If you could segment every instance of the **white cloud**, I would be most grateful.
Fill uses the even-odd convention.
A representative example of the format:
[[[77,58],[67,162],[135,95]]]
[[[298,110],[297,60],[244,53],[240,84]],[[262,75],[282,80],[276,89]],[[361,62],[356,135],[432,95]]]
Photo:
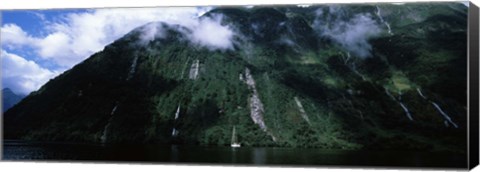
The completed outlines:
[[[157,22],[152,22],[154,23],[150,23],[139,29],[142,32],[140,36],[140,42],[141,44],[145,44],[158,38],[165,38],[166,34],[165,36],[164,29],[165,29],[161,24]]]
[[[234,29],[227,25],[222,25],[223,15],[218,14],[203,18],[199,18],[195,15],[189,14],[189,16],[181,16],[176,15],[175,18],[171,18],[164,20],[159,20],[167,24],[176,25],[181,25],[184,29],[177,30],[184,35],[190,42],[198,46],[205,47],[210,50],[224,50],[233,49],[233,37],[235,34]],[[144,44],[156,38],[165,38],[166,36],[164,32],[166,28],[162,26],[158,23],[150,23],[140,29],[142,33],[140,36],[140,43]],[[200,15],[205,11],[195,12]]]
[[[66,49],[68,49],[67,45],[69,44],[70,40],[69,36],[64,33],[60,32],[56,32],[56,33],[51,34],[37,42],[41,48],[39,49],[39,53],[42,57],[49,58],[54,58],[59,54],[63,53]]]
[[[14,24],[6,24],[1,27],[0,32],[1,30],[1,41],[2,45],[6,45],[9,48],[14,48],[30,44],[33,44],[36,40],[32,37],[30,36],[18,26]]]
[[[325,15],[332,15],[337,18],[334,19],[327,17],[326,21],[319,18],[315,21],[314,26],[321,36],[330,38],[344,48],[355,55],[359,57],[364,58],[371,56],[370,52],[372,48],[368,41],[372,38],[379,36],[382,32],[381,28],[378,22],[375,21],[370,14],[366,13],[358,14],[347,20],[341,19],[344,14],[343,9],[337,6],[331,6],[329,9],[329,14]],[[324,15],[322,11],[317,11],[318,16]]]
[[[2,68],[2,72],[3,88],[10,88],[16,93],[27,94],[38,89],[50,79],[59,74],[59,72],[55,72],[41,67],[33,61],[26,60],[26,59],[17,55],[9,53],[3,49],[1,52]]]
[[[153,21],[161,21],[173,24],[192,25],[192,20],[202,14],[211,9],[206,7],[201,8],[189,7],[173,7],[171,8],[128,8],[91,10],[86,12],[65,14],[60,21],[46,21],[45,29],[48,34],[44,37],[33,37],[14,24],[6,24],[2,26],[2,44],[6,45],[6,48],[13,48],[19,46],[28,46],[33,48],[39,57],[52,62],[64,68],[69,68],[87,58],[92,54],[101,50],[106,45],[121,37],[135,28]]]
[[[59,39],[67,43],[63,47],[53,42],[39,45],[41,50],[53,50],[51,54],[42,54],[42,57],[49,58],[54,57],[59,64],[63,66],[70,67],[85,59],[92,54],[102,49],[106,45],[121,37],[135,28],[153,21],[158,21],[175,22],[179,23],[186,19],[196,16],[200,9],[188,7],[178,8],[143,8],[121,9],[102,9],[81,13],[75,13],[66,15],[65,19],[66,23],[56,23],[51,26],[53,31],[52,35],[60,33],[65,34],[67,39]],[[56,49],[62,51],[54,51]]]
[[[189,36],[191,41],[198,44],[202,45],[212,50],[220,50],[233,49],[233,44],[232,40],[234,35],[234,31],[228,26],[221,25],[222,17],[221,15],[217,15],[210,18],[205,18],[200,20],[196,25],[191,28],[193,32]]]
[[[94,53],[100,51],[107,45],[123,36],[135,28],[151,22],[159,21],[170,24],[177,24],[190,29],[189,33],[183,32],[190,41],[197,45],[204,46],[211,50],[224,50],[233,48],[232,38],[234,34],[233,30],[228,26],[221,25],[222,17],[218,15],[210,18],[197,18],[212,9],[211,7],[204,7],[200,8],[192,7],[169,7],[167,8],[126,8],[89,10],[85,12],[64,14],[53,20],[47,21],[42,21],[44,26],[43,30],[44,36],[31,36],[35,34],[25,32],[21,27],[12,23],[2,25],[1,30],[1,39],[2,45],[6,50],[11,52],[18,47],[28,47],[33,50],[34,57],[26,58],[58,66],[57,72],[53,72],[43,68],[33,61],[28,61],[21,57],[2,50],[2,59],[5,55],[4,74],[5,87],[17,88],[24,93],[37,89],[49,79],[57,75],[58,73],[70,68],[87,58]],[[144,28],[143,40],[149,41],[157,37],[164,37],[161,31],[162,27],[152,25]],[[32,68],[29,71],[25,68]]]
[[[310,4],[300,4],[296,6],[302,8],[307,8],[311,6]]]
[[[358,15],[348,22],[342,23],[341,22],[335,27],[326,34],[330,36],[335,40],[340,43],[343,47],[349,50],[353,53],[360,57],[366,57],[370,56],[371,46],[367,41],[371,38],[377,36],[381,33],[381,29],[374,20],[370,17],[366,15]]]

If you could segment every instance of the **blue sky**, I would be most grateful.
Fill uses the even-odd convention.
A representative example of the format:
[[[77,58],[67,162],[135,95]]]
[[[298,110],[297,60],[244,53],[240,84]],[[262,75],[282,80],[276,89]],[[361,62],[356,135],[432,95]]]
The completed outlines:
[[[11,28],[11,31],[20,31],[13,28],[18,28],[29,36],[37,38],[46,37],[50,32],[47,28],[46,30],[47,25],[53,22],[60,22],[64,19],[63,14],[82,13],[86,10],[7,10],[2,12],[2,53],[2,88],[7,87],[11,88],[16,94],[27,94],[31,91],[35,90],[49,79],[59,74],[62,68],[54,62],[43,59],[36,53],[35,47],[27,45],[14,45],[18,43],[9,43],[9,41],[4,41],[3,37],[13,32],[4,33],[4,28]],[[14,35],[11,37],[17,40],[25,39],[20,36]]]
[[[32,34],[34,36],[41,36],[46,34],[44,29],[42,29],[48,21],[57,21],[62,20],[62,15],[70,13],[81,13],[87,10],[77,9],[79,10],[7,10],[2,12],[2,21],[4,24],[9,23],[14,23],[22,28],[27,32]]]
[[[48,23],[54,22],[58,22],[62,20],[65,14],[82,13],[87,10],[11,10],[9,11],[2,11],[2,24],[14,24],[20,27],[24,31],[30,35],[34,37],[44,37],[50,33],[45,29],[45,28]],[[32,60],[36,62],[47,69],[54,70],[60,68],[55,64],[47,61],[41,60],[33,53],[34,49],[28,46],[24,46],[16,48],[9,48],[2,45],[2,49],[6,49],[10,52],[19,55],[27,60]]]
[[[49,80],[57,76],[87,58],[94,53],[102,50],[104,46],[121,37],[133,29],[153,21],[159,21],[187,26],[198,25],[198,21],[192,20],[211,9],[210,7],[197,8],[191,7],[179,7],[177,8],[135,8],[75,10],[11,10],[2,11],[1,36],[2,82],[2,88],[11,88],[16,94],[27,94],[38,89]],[[205,40],[197,39],[201,42]]]

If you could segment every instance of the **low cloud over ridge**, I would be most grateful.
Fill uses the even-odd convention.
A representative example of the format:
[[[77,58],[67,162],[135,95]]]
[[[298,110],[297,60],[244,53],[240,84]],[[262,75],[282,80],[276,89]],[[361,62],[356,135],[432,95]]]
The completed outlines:
[[[67,13],[56,16],[57,20],[43,21],[41,31],[46,34],[40,35],[27,32],[18,25],[14,23],[6,23],[1,26],[2,60],[6,55],[18,57],[30,63],[34,63],[37,67],[51,72],[52,74],[46,75],[49,79],[70,68],[92,55],[92,54],[101,50],[107,45],[118,39],[132,30],[148,23],[158,21],[170,24],[177,24],[193,30],[187,36],[194,44],[206,47],[211,50],[225,50],[233,48],[232,37],[234,33],[230,27],[221,25],[222,16],[214,16],[210,18],[198,18],[213,8],[211,7],[166,7],[164,8],[137,8],[101,9]],[[29,93],[36,90],[40,86],[19,87],[23,84],[24,80],[12,80],[12,84],[3,86],[8,87],[17,92]],[[151,29],[143,39],[150,39],[162,36],[160,30],[156,30],[153,26]],[[19,73],[18,78],[29,78],[30,76],[24,73]],[[22,60],[10,61],[17,66],[22,64]],[[39,64],[53,64],[54,68],[48,68]],[[23,50],[31,50],[28,52],[22,52],[23,57],[16,54]],[[4,75],[2,79],[6,79]]]
[[[369,42],[368,43],[369,39],[374,38],[378,36],[383,32],[378,22],[372,18],[372,15],[368,13],[363,13],[357,14],[347,20],[343,19],[345,14],[341,7],[335,6],[331,6],[326,14],[323,10],[317,10],[317,18],[315,21],[314,26],[318,33],[322,37],[326,37],[331,39],[337,43],[342,47],[356,56],[362,58],[366,58],[372,55],[370,52],[372,48]],[[331,15],[326,17],[326,21],[322,19],[323,15]]]
[[[149,23],[138,30],[141,32],[140,37],[140,44],[144,44],[154,40],[158,38],[164,38],[167,36],[165,32],[166,27],[162,25],[162,23],[179,25],[187,29],[182,29],[176,30],[184,35],[192,44],[199,46],[204,47],[210,50],[222,50],[222,51],[234,48],[233,38],[236,34],[232,27],[227,25],[222,25],[222,21],[225,16],[217,14],[208,17],[204,17],[186,18],[180,21],[165,21]]]

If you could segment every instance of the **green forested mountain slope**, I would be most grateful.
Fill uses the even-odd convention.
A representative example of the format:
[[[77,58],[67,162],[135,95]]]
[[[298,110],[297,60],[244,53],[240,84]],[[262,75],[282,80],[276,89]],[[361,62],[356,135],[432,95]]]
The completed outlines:
[[[457,3],[437,3],[433,4],[379,5],[344,5],[312,6],[307,8],[291,7],[216,8],[200,18],[211,18],[222,15],[222,25],[227,25],[236,31],[233,48],[224,50],[206,48],[190,42],[185,34],[192,31],[187,27],[159,22],[153,22],[134,30],[68,71],[47,83],[39,90],[31,94],[4,115],[4,138],[10,139],[119,143],[152,143],[173,144],[226,145],[230,144],[232,130],[235,125],[238,140],[245,146],[309,147],[332,149],[374,149],[446,151],[466,152],[466,20],[467,8]],[[164,31],[165,36],[144,42],[140,41],[145,27],[157,27]]]

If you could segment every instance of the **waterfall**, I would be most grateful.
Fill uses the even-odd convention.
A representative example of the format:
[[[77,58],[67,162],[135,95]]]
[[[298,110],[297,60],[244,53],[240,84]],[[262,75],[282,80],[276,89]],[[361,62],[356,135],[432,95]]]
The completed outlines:
[[[199,60],[195,60],[195,61],[192,65],[190,69],[189,75],[189,79],[193,79],[194,80],[198,78],[199,70],[200,67]]]
[[[420,88],[418,88],[416,89],[418,94],[424,99],[427,100],[427,97],[421,92]]]
[[[294,97],[294,99],[298,108],[303,119],[310,125],[311,125],[310,121],[303,106],[298,98],[299,97]]]
[[[445,126],[449,127],[449,123],[455,127],[456,128],[458,128],[458,125],[455,123],[453,121],[449,115],[442,110],[438,104],[432,101],[430,101],[431,103],[439,113],[443,116],[445,120],[444,122]],[[384,88],[387,95],[393,100],[400,104],[408,118],[413,121],[411,114],[406,106],[400,101],[399,100],[401,100],[401,92],[398,101],[388,90],[389,89]],[[424,95],[420,89],[421,88],[417,88],[416,90],[417,92],[423,99],[428,100],[428,98]]]
[[[349,60],[350,60],[351,56],[349,52],[347,52],[347,57],[344,61],[344,64],[347,65]]]
[[[393,35],[393,33],[392,33],[390,25],[385,21],[381,15],[381,12],[379,7],[377,6],[376,5],[377,12],[376,10],[376,14],[379,18],[381,22],[385,25],[386,25],[387,29],[388,29],[388,33],[391,35]]]
[[[183,78],[185,71],[187,68],[188,63],[190,59],[190,55],[186,61],[185,60],[184,68],[183,66],[182,72],[180,76],[180,79],[184,79]]]
[[[437,103],[433,102],[431,102],[432,104],[437,110],[445,119],[447,121],[451,124],[456,128],[458,128],[457,124],[455,124],[452,120],[449,115],[444,112]]]
[[[384,88],[386,93],[392,100],[396,101],[396,98],[389,92],[387,88]]]
[[[344,53],[340,52],[342,56],[343,62],[344,60],[344,65],[346,65],[347,67],[351,67],[349,66],[348,66],[348,62],[351,58],[351,56],[349,52],[346,52],[346,56],[345,57]]]
[[[249,99],[250,113],[251,118],[255,124],[257,124],[265,133],[266,131],[269,136],[271,136],[272,140],[275,141],[277,140],[275,136],[270,132],[268,131],[267,127],[264,122],[263,117],[264,110],[263,105],[259,97],[256,87],[255,81],[248,68],[246,68],[245,71],[245,82],[248,86],[248,87],[253,93]]]
[[[350,52],[347,52],[347,57],[345,60],[345,55],[344,57],[342,52],[343,62],[343,64],[347,66],[349,69],[353,71],[353,73],[354,73],[362,78],[362,80],[366,81],[367,80],[366,77],[359,72],[358,73],[357,67],[355,63],[356,62],[352,60],[352,64],[351,62],[349,66],[348,63],[348,62],[352,56],[351,57]]]
[[[258,96],[255,92],[251,97],[250,100],[251,117],[254,123],[258,125],[264,131],[268,130],[263,120],[263,114],[264,110],[263,105]]]
[[[179,117],[180,113],[180,105],[178,105],[175,115],[174,119],[175,123]],[[173,137],[178,135],[178,132],[175,127],[173,127],[172,134]]]
[[[389,92],[387,88],[383,88],[385,89],[385,93],[394,101],[398,103],[402,108],[404,111],[406,115],[409,120],[413,121],[412,115],[411,114],[409,110],[406,105],[401,102],[401,93],[398,94],[400,94],[399,97],[398,101],[390,92]]]
[[[356,68],[356,65],[354,61],[353,61],[350,66],[350,69],[356,74],[361,77],[363,81],[366,81],[366,77],[362,74],[359,72],[358,71]]]
[[[239,75],[239,80],[244,82],[243,74],[241,72]]]
[[[112,117],[115,112],[118,106],[119,105],[115,105],[113,109],[112,110],[110,115],[111,115]]]
[[[408,118],[412,121],[413,121],[413,119],[411,115],[411,114],[406,106],[401,102],[399,102],[399,103],[403,109]]]
[[[255,82],[248,68],[246,68],[245,74],[246,82],[250,90],[254,91],[253,92],[252,96],[250,98],[250,103],[251,117],[254,123],[258,125],[259,125],[262,130],[266,131],[266,127],[263,120],[263,114],[264,110],[263,105],[258,95],[256,88]]]
[[[177,108],[177,110],[175,114],[175,119],[176,121],[179,117],[180,109],[180,104]]]
[[[110,114],[109,120],[108,121],[104,128],[103,133],[100,139],[101,139],[101,143],[106,143],[107,139],[108,131],[110,127],[113,116],[116,111],[116,110],[118,106],[119,105],[115,105]]]
[[[444,121],[445,126],[448,127],[450,122],[450,124],[451,124],[456,128],[458,128],[458,125],[455,123],[453,121],[449,115],[442,110],[438,104],[430,100],[431,103],[439,113],[443,116],[445,120]],[[416,88],[417,92],[423,99],[428,100],[428,99],[422,92],[420,88]]]
[[[176,128],[173,128],[172,133],[173,138],[174,137],[178,135],[178,130],[177,132]]]
[[[252,75],[251,74],[249,69],[247,68],[246,67],[245,72],[246,84],[248,85],[249,89],[254,90],[252,91],[256,91],[255,84],[255,80],[254,80]]]
[[[135,57],[130,67],[130,71],[129,72],[126,80],[128,81],[129,80],[132,78],[135,72],[138,60],[138,56],[135,56]]]

